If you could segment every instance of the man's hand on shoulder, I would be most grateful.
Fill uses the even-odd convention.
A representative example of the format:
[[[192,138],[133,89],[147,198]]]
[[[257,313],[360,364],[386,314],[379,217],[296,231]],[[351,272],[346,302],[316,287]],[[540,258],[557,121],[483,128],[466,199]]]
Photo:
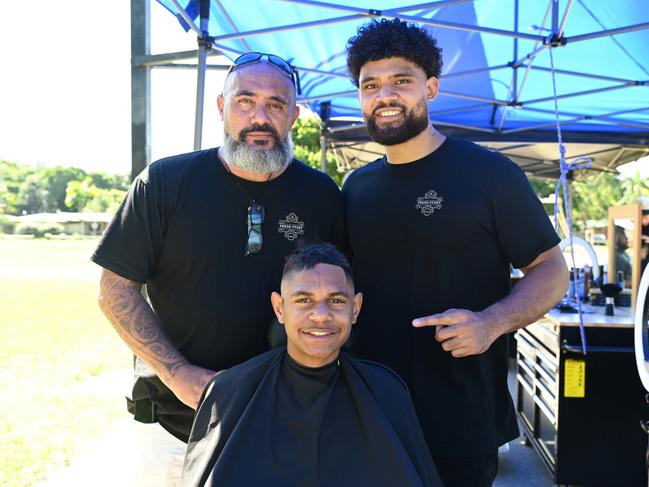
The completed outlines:
[[[444,312],[415,319],[412,323],[414,327],[435,326],[436,330],[435,337],[445,351],[450,352],[453,357],[462,357],[484,353],[499,335],[485,318],[483,313],[460,309],[449,309]]]
[[[167,379],[166,384],[174,393],[180,401],[193,409],[197,408],[199,401],[204,390],[207,385],[218,372],[187,363],[187,364],[180,366],[171,378]]]

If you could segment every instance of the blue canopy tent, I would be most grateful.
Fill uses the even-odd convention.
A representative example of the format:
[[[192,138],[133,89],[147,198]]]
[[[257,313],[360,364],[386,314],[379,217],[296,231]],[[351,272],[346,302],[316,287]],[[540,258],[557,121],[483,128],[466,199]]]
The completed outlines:
[[[438,98],[428,106],[432,123],[443,133],[465,137],[508,154],[530,175],[556,178],[559,172],[556,125],[560,123],[568,159],[590,155],[595,170],[608,170],[649,153],[649,9],[645,0],[548,0],[440,0],[413,4],[410,0],[326,0],[156,0],[178,18],[181,27],[198,35],[197,51],[151,56],[146,50],[146,39],[133,49],[134,97],[137,91],[136,75],[144,76],[151,66],[177,63],[188,58],[197,58],[197,98],[195,150],[201,147],[204,78],[209,54],[222,54],[232,59],[247,51],[279,53],[297,69],[301,91],[299,99],[319,115],[323,123],[323,145],[335,151],[340,166],[349,169],[377,157],[381,147],[370,144],[363,125],[355,88],[346,76],[345,43],[361,24],[374,17],[397,18],[419,23],[431,31],[443,50],[444,64]],[[133,41],[146,23],[134,18]],[[132,12],[144,14],[142,1],[132,0]],[[143,110],[134,101],[134,119],[141,122]],[[136,163],[136,127],[134,123],[134,171]],[[556,86],[556,111],[553,78]]]

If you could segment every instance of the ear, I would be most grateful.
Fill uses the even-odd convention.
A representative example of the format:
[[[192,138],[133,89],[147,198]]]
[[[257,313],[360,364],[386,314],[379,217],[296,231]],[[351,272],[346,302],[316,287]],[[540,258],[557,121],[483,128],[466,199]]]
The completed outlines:
[[[292,128],[296,121],[299,116],[300,110],[300,109],[299,105],[295,105],[295,108],[293,117],[290,124],[290,128]]]
[[[274,311],[279,322],[283,324],[284,323],[283,312],[283,299],[280,294],[276,292],[272,292],[271,297],[271,303]]]
[[[436,97],[438,93],[439,87],[439,82],[438,78],[434,77],[430,77],[429,79],[428,77],[426,84],[428,93],[427,97],[429,101],[433,101]]]
[[[223,121],[224,107],[224,103],[225,103],[223,95],[222,94],[217,96],[217,105],[221,121]]]
[[[353,309],[352,324],[355,324],[356,322],[361,309],[363,298],[363,294],[360,292],[355,294],[353,301]]]

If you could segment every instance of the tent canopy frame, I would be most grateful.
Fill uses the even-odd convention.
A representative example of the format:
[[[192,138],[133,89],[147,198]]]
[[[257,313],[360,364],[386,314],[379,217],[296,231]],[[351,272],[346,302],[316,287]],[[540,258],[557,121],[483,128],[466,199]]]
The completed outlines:
[[[498,29],[490,27],[431,19],[404,13],[416,10],[431,9],[474,1],[470,0],[437,0],[382,10],[368,9],[315,0],[278,0],[289,3],[327,9],[346,15],[317,20],[243,31],[239,31],[221,3],[208,0],[198,0],[199,7],[198,26],[177,0],[169,0],[178,11],[178,15],[197,36],[198,49],[194,50],[152,55],[150,51],[150,0],[131,0],[132,92],[133,175],[150,162],[150,71],[154,68],[196,69],[196,101],[194,127],[194,150],[201,149],[205,84],[205,74],[208,69],[227,69],[227,65],[207,65],[207,57],[227,52],[239,55],[251,50],[245,39],[292,30],[378,17],[395,18],[430,26],[513,38],[512,62],[441,75],[441,78],[455,78],[493,70],[511,69],[512,75],[506,99],[490,98],[471,94],[441,90],[438,94],[462,100],[472,100],[479,103],[467,107],[431,112],[432,123],[474,132],[499,136],[531,134],[540,129],[556,125],[555,121],[505,129],[504,123],[507,110],[516,109],[545,113],[550,111],[529,106],[550,101],[555,97],[521,98],[527,75],[532,70],[551,72],[550,68],[534,65],[534,61],[538,54],[546,49],[555,49],[574,43],[648,29],[649,22],[645,22],[571,36],[563,35],[575,0],[569,0],[561,16],[557,1],[549,0],[545,17],[536,35],[518,31],[519,11],[519,0],[514,1],[514,30]],[[649,85],[649,79],[628,79],[564,69],[553,69],[555,73],[586,79],[612,82],[607,86],[559,94],[556,99],[572,99],[582,96]],[[559,124],[598,120],[649,131],[649,125],[616,119],[616,115],[648,110],[648,108],[637,108],[594,115],[588,115],[561,111]],[[439,115],[481,110],[491,106],[493,123],[499,107],[503,108],[496,127],[488,128],[470,123],[455,123],[434,118]],[[208,31],[211,4],[216,6],[235,32],[211,37]],[[342,90],[328,93],[298,97],[298,102],[329,101],[356,94],[356,90]],[[347,73],[343,72],[296,65],[295,71],[334,78],[347,77]],[[323,117],[323,148],[329,137],[341,132],[343,127],[330,127],[328,117]],[[523,56],[519,55],[518,39],[535,41],[535,49]],[[235,49],[222,43],[234,39],[242,39],[248,51]],[[549,16],[552,25],[551,29],[544,28]],[[194,58],[196,63],[178,63]],[[526,69],[521,80],[518,69]],[[550,32],[546,35],[540,34],[544,30]]]

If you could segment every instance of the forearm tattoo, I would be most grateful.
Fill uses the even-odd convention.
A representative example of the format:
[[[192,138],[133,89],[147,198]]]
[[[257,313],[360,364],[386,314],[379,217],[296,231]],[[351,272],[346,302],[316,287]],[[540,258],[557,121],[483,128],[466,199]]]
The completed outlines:
[[[165,335],[161,328],[157,318],[141,293],[141,284],[123,278],[108,271],[103,271],[100,284],[100,307],[121,337],[137,356],[155,368],[157,364],[161,365],[169,375],[174,376],[186,361]]]

